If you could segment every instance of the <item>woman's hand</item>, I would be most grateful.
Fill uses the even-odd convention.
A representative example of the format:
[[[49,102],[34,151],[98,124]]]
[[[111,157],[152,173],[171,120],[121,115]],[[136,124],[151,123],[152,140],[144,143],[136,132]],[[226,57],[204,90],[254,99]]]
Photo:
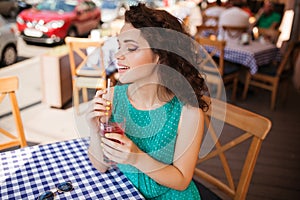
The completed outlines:
[[[98,90],[94,98],[91,102],[88,108],[87,114],[86,115],[86,119],[88,123],[88,125],[91,129],[96,130],[98,131],[100,127],[100,121],[103,122],[105,122],[107,118],[109,118],[111,114],[111,101],[107,100],[108,99],[106,94],[106,90]]]
[[[102,137],[102,147],[104,155],[108,157],[111,160],[117,163],[128,164],[133,165],[133,166],[137,163],[140,156],[144,154],[127,136],[116,133],[108,133],[110,134],[105,134],[105,137]],[[117,139],[120,142],[116,142]],[[115,141],[112,141],[112,139],[115,140]]]

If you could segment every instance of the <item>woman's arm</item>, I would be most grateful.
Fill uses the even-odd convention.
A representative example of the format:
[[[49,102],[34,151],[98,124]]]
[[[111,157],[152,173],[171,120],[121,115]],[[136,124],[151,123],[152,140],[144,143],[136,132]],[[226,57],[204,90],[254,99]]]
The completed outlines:
[[[92,130],[90,132],[90,142],[88,150],[88,155],[89,159],[92,164],[98,171],[102,172],[106,172],[109,167],[109,164],[105,163],[103,157],[103,153],[101,145],[101,140],[100,135],[99,133]]]
[[[112,114],[107,109],[107,107],[111,108],[112,101],[108,104],[108,99],[113,99],[113,93],[114,89],[112,87],[111,89],[111,95],[109,98],[106,94],[106,91],[102,90],[97,91],[95,96],[93,100],[91,102],[88,109],[86,116],[86,120],[87,120],[90,131],[90,142],[88,151],[88,155],[91,162],[95,168],[101,172],[105,172],[108,168],[110,166],[109,164],[104,162],[103,156],[103,152],[101,144],[101,138],[99,133],[100,131],[100,121],[104,122],[107,116],[107,114],[110,115]]]
[[[125,136],[121,136],[117,134],[110,134],[106,137],[117,139],[125,144],[123,145],[104,139],[104,153],[111,159],[119,163],[130,164],[134,166],[146,174],[158,183],[165,186],[178,190],[182,190],[186,189],[192,179],[202,139],[204,127],[204,115],[201,109],[184,106],[182,111],[181,118],[179,125],[179,132],[176,141],[173,165],[168,165],[160,162],[143,152],[129,139]]]

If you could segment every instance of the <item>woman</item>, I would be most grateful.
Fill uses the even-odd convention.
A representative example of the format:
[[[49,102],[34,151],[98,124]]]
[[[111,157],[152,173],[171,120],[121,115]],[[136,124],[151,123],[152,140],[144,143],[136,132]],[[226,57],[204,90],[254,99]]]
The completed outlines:
[[[125,14],[125,23],[118,37],[119,49],[116,56],[118,62],[121,85],[110,88],[109,94],[104,91],[97,91],[95,97],[87,115],[91,131],[91,136],[89,152],[90,160],[97,169],[102,172],[106,171],[110,164],[103,162],[103,156],[116,163],[119,168],[143,195],[148,199],[201,199],[198,191],[192,180],[193,173],[198,155],[203,134],[204,122],[203,111],[208,110],[208,104],[202,99],[207,90],[204,80],[194,66],[198,62],[194,44],[177,18],[162,10],[153,10],[141,3],[136,6],[132,6]],[[126,122],[125,135],[113,133],[107,134],[100,140],[99,132],[100,122],[105,122],[108,115],[112,121],[117,116],[125,116]]]

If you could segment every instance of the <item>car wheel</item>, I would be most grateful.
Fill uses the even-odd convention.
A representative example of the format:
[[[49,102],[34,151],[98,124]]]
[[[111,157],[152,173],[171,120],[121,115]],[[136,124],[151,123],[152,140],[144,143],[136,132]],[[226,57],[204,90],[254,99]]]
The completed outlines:
[[[73,28],[70,28],[67,35],[73,37],[78,37],[78,34],[76,28],[72,27]]]
[[[6,47],[5,48],[2,54],[2,64],[6,66],[9,65],[10,65],[16,62],[17,60],[17,52],[16,47],[12,46],[14,45],[10,45]]]
[[[13,18],[17,18],[16,17],[18,13],[18,10],[16,9],[11,9],[9,12],[9,17]]]

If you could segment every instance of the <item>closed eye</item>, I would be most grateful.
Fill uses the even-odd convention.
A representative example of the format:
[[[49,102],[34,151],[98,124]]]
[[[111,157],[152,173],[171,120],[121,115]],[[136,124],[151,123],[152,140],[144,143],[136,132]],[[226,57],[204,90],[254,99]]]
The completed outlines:
[[[131,52],[135,51],[139,48],[137,47],[128,47],[128,51]]]

